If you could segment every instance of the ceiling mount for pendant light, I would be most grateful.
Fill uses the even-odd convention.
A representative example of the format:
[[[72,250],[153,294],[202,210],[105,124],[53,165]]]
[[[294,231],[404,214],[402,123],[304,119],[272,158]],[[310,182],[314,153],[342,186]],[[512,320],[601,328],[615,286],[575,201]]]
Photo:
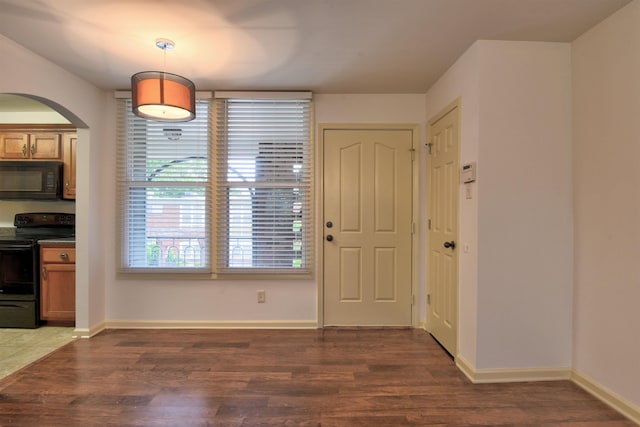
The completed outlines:
[[[150,120],[166,122],[185,122],[195,119],[195,86],[193,82],[181,76],[163,71],[146,71],[135,74],[131,77],[132,97],[132,110],[135,115]],[[163,39],[156,39],[156,46],[164,51],[166,63],[166,51],[174,49],[175,45],[171,40]]]

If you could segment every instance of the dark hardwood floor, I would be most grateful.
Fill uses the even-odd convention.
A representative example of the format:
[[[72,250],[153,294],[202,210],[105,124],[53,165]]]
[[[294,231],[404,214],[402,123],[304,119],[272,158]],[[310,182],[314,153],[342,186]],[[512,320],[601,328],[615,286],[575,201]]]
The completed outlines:
[[[458,371],[453,362],[431,337],[422,330],[329,330],[108,330],[89,340],[74,341],[41,360],[0,381],[0,426],[90,427],[95,426],[323,426],[375,427],[380,426],[627,426],[635,425],[569,381],[473,385]]]

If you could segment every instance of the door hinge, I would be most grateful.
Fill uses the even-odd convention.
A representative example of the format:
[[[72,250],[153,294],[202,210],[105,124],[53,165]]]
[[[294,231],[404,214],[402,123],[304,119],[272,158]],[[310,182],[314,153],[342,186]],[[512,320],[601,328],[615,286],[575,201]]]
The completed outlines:
[[[415,154],[416,150],[413,148],[410,149],[411,155],[411,160],[414,161],[415,159]]]
[[[411,297],[411,305],[415,305],[416,303],[416,298],[414,294],[412,294]]]
[[[431,154],[432,152],[432,148],[433,144],[431,142],[427,142],[429,143],[426,143],[427,151],[428,149],[428,154]]]
[[[432,226],[432,220],[430,219],[428,219],[428,229],[431,230]]]
[[[427,294],[427,304],[430,305],[431,303],[431,299],[430,294]]]
[[[412,222],[411,229],[411,234],[415,234],[416,230],[415,232],[416,227],[414,226],[417,224],[413,223]]]

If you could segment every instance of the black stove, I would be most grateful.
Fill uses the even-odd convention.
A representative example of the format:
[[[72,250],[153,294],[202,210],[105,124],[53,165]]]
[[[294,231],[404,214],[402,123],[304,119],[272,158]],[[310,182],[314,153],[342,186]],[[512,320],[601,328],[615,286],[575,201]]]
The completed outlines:
[[[75,235],[75,214],[61,213],[41,213],[16,213],[14,220],[14,228],[0,228],[0,327],[11,327],[36,328],[39,324],[39,251],[38,240],[53,239],[71,237]]]
[[[75,235],[75,214],[63,213],[23,213],[16,214],[14,219],[15,231],[14,236],[15,240],[32,241],[55,238],[72,237]]]

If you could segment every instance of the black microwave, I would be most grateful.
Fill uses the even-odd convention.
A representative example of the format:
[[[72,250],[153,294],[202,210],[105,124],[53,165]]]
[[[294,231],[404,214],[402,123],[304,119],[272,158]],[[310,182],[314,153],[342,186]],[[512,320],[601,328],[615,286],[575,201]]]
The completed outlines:
[[[54,161],[0,161],[0,199],[48,200],[62,199],[62,162]]]

